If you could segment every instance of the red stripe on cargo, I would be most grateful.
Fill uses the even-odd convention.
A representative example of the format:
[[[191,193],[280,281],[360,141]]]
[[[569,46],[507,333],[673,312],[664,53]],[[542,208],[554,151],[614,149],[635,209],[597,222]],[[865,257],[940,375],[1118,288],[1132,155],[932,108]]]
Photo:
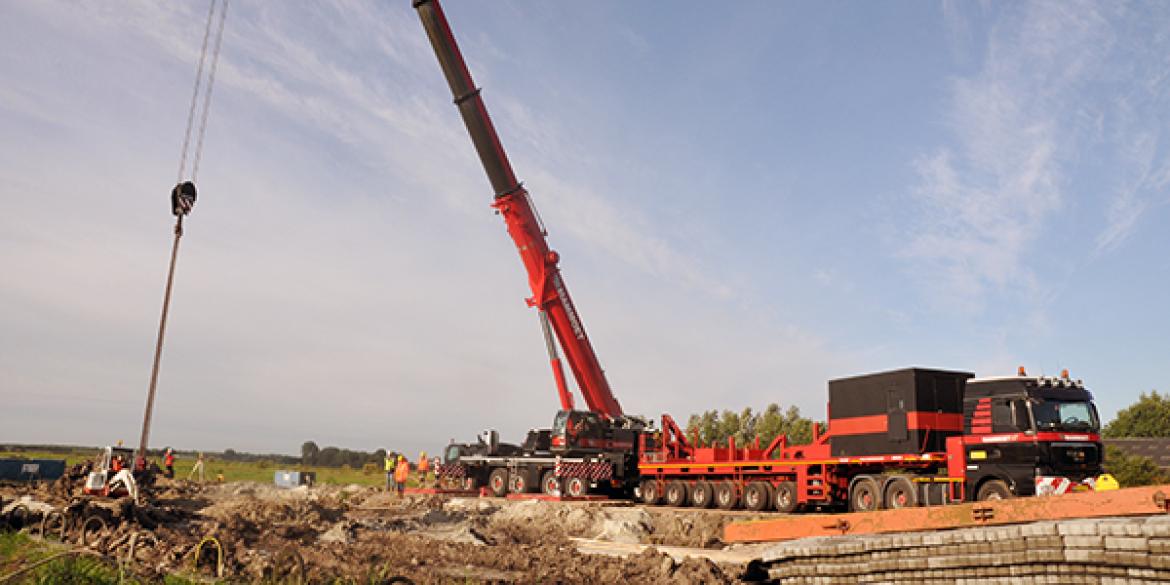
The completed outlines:
[[[829,430],[831,434],[835,436],[856,435],[885,433],[887,430],[887,414],[834,419],[829,421]]]
[[[914,430],[925,429],[929,429],[937,431],[954,431],[961,432],[963,429],[963,415],[955,413],[910,412],[907,415],[907,423],[908,429]]]
[[[886,433],[888,429],[888,423],[887,414],[834,419],[829,421],[830,433],[835,436],[874,434]],[[961,432],[963,428],[963,419],[961,414],[953,413],[941,413],[916,411],[906,413],[906,422],[908,430],[956,431]]]

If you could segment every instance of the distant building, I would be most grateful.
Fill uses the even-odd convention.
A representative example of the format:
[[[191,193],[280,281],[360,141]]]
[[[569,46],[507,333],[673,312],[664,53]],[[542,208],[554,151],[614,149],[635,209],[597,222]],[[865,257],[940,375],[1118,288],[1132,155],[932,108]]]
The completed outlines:
[[[1157,466],[1164,471],[1170,472],[1170,438],[1108,438],[1102,440],[1106,445],[1114,447],[1129,455],[1146,457],[1154,461]]]

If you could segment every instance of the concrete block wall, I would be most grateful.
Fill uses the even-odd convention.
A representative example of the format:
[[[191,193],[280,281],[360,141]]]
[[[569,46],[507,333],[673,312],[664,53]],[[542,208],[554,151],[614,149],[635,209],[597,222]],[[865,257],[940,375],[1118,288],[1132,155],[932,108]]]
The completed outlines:
[[[1039,522],[1028,524],[878,535],[811,538],[779,543],[766,550],[758,562],[759,573],[778,583],[830,585],[860,583],[955,583],[975,585],[1012,584],[1125,584],[1170,583],[1170,515]]]

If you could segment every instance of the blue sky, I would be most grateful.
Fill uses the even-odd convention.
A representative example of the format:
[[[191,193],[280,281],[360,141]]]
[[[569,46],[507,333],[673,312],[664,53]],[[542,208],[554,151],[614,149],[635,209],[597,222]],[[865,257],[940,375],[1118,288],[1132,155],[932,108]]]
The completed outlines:
[[[1106,418],[1161,383],[1170,352],[1170,314],[1164,296],[1170,277],[1170,66],[1170,7],[1157,3],[738,3],[717,8],[700,2],[449,2],[446,11],[519,175],[535,197],[574,296],[616,394],[627,411],[652,416],[781,403],[823,417],[826,379],[915,365],[1008,375],[1019,365],[1047,375],[1068,368],[1094,390]],[[490,191],[416,16],[406,2],[265,3],[236,0],[231,5],[200,176],[200,197],[183,241],[151,443],[192,448],[295,452],[303,440],[360,449],[430,450],[493,425],[516,441],[527,428],[549,424],[557,402],[521,265],[490,203]],[[167,195],[174,179],[207,4],[140,1],[7,3],[0,10],[0,272],[0,441],[98,444],[137,438],[171,239]]]

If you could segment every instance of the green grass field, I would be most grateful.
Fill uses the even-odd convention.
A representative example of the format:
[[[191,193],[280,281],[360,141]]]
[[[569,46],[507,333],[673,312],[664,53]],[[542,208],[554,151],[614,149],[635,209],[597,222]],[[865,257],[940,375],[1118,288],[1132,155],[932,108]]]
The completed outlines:
[[[272,484],[276,470],[305,471],[315,471],[318,484],[355,484],[367,486],[385,486],[385,475],[380,466],[376,465],[361,469],[354,469],[344,466],[339,468],[280,464],[263,460],[251,462],[224,460],[208,454],[204,462],[204,479],[208,482],[218,481],[218,476],[222,474],[224,482],[239,481],[253,481]],[[98,449],[84,450],[80,449],[64,453],[20,451],[0,451],[0,458],[24,458],[65,459],[67,466],[100,457]],[[187,479],[196,461],[196,458],[176,456],[175,473],[176,479]],[[414,486],[417,481],[413,477],[408,485]],[[162,461],[159,457],[156,461],[161,466]]]

